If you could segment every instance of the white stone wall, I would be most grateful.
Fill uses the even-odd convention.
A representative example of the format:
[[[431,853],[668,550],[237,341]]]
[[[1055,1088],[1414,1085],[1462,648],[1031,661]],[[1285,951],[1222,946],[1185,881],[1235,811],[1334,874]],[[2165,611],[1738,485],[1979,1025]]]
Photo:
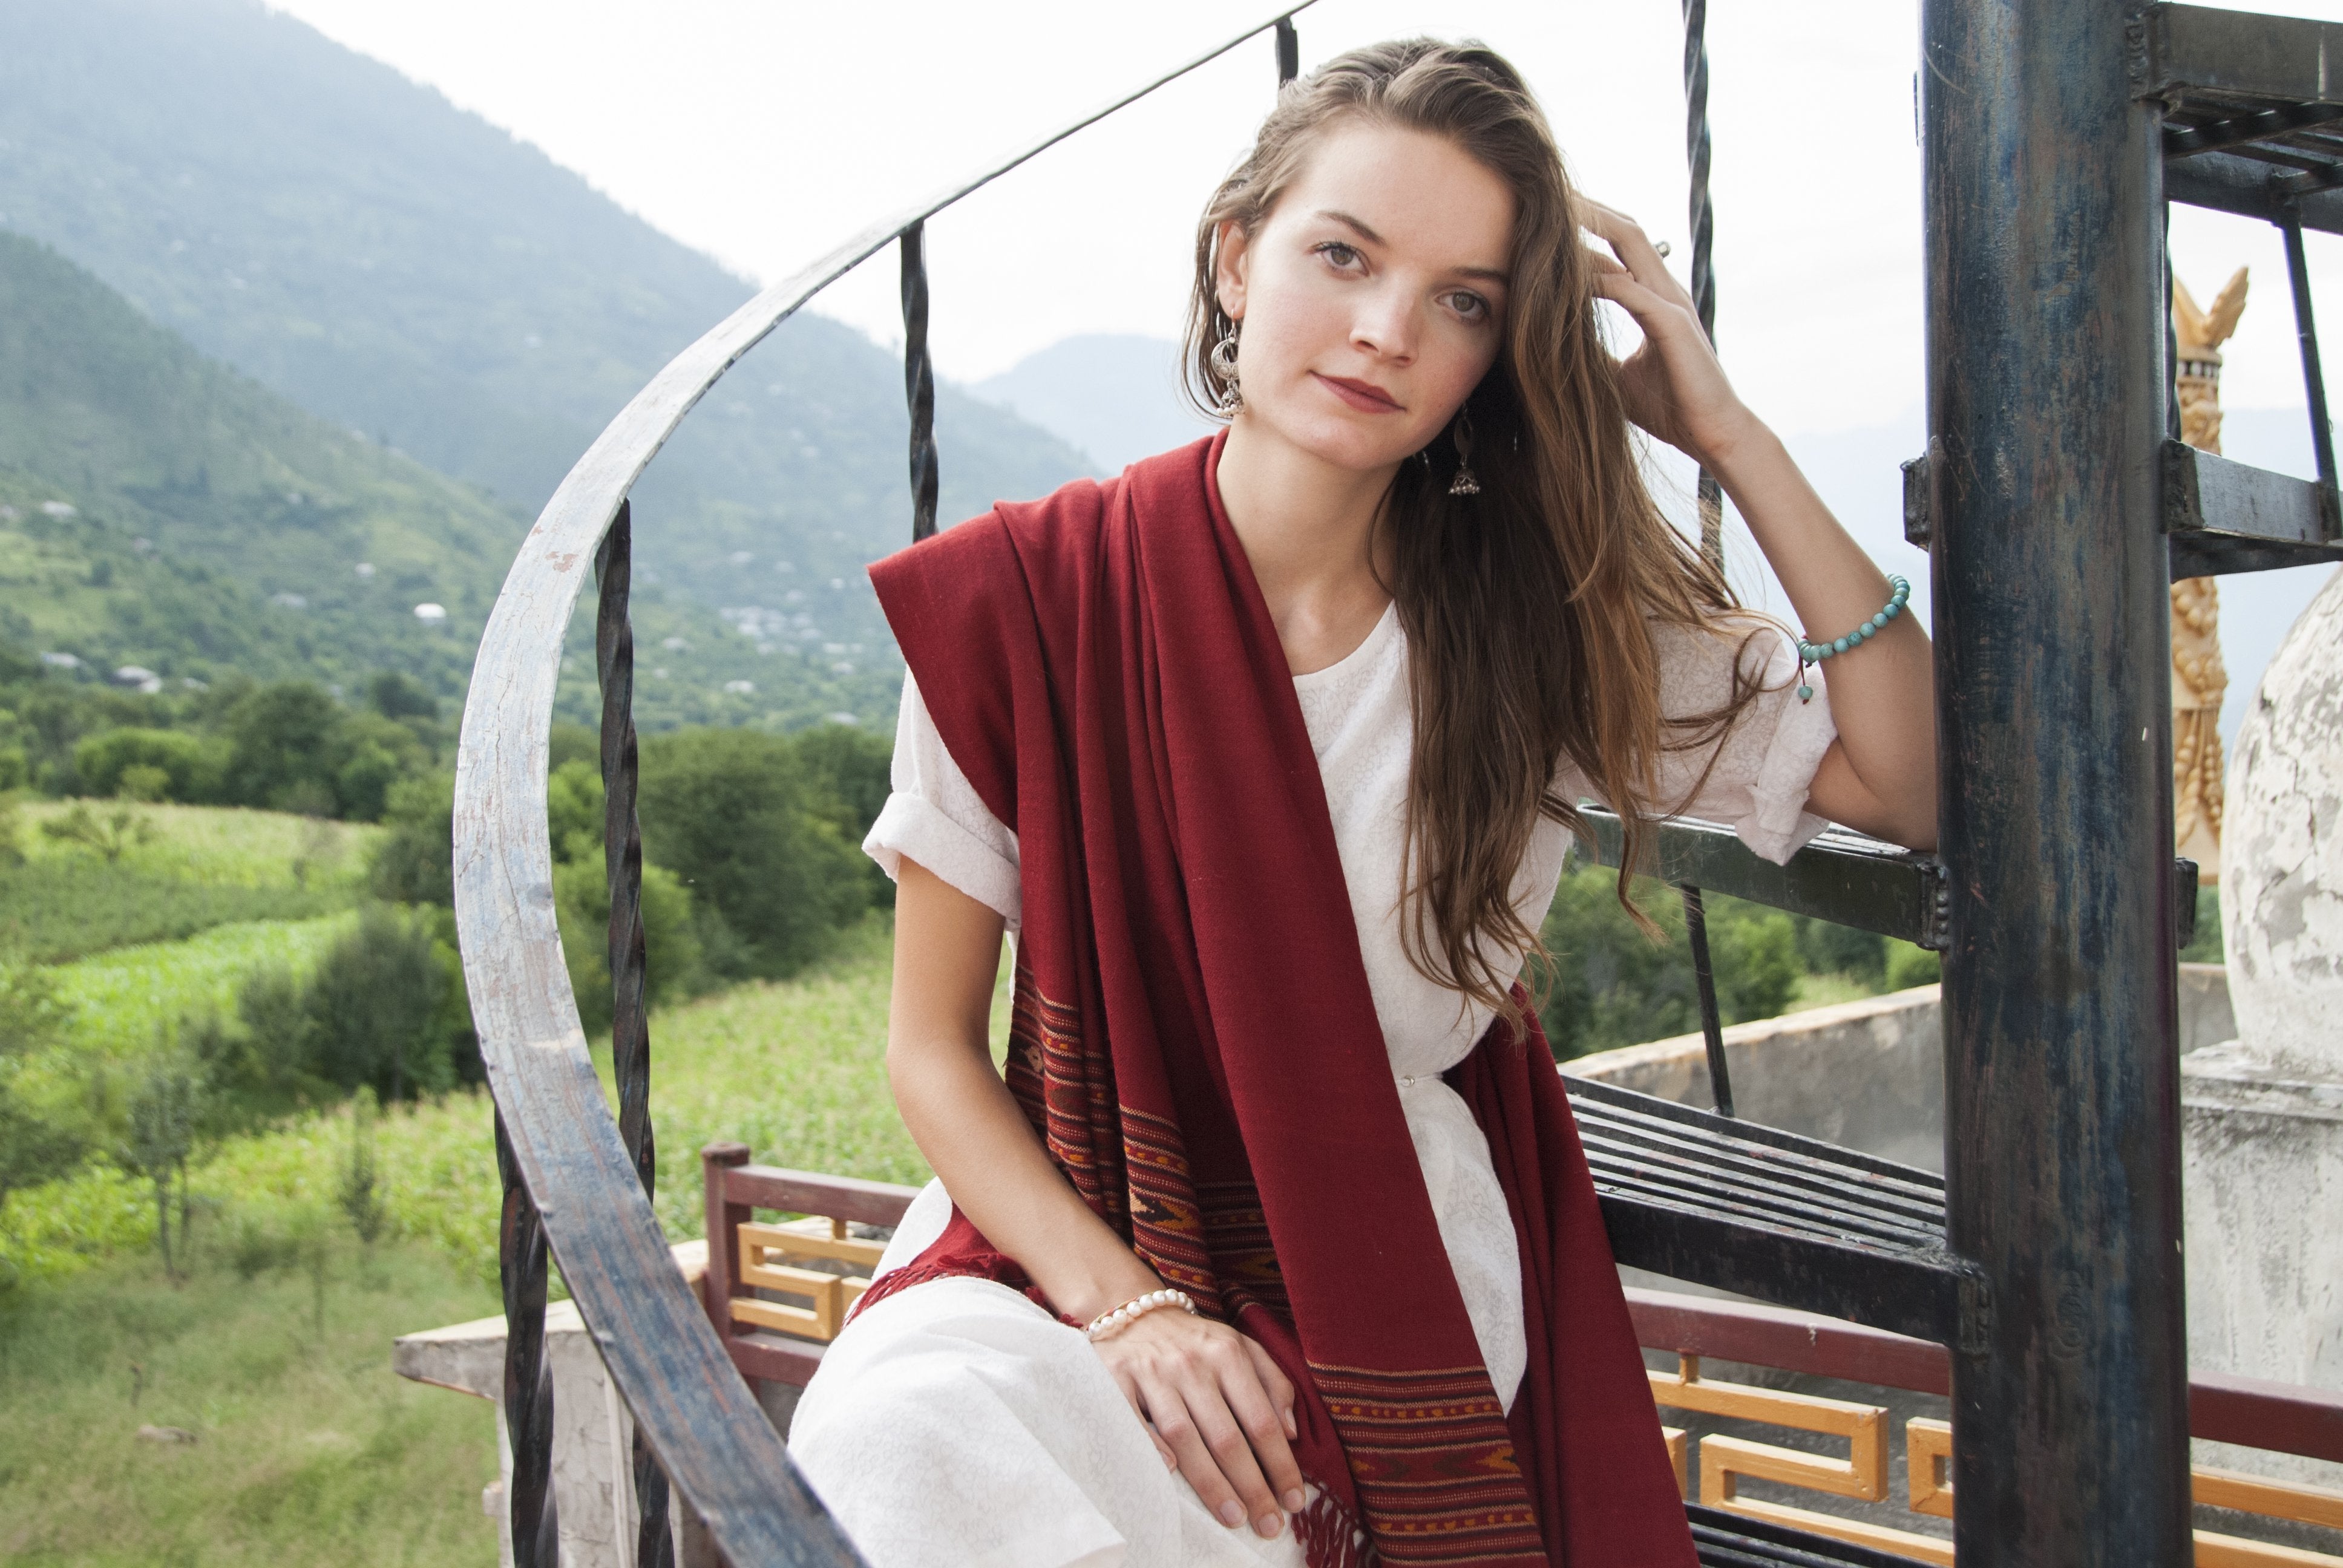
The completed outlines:
[[[2306,610],[2268,668],[2237,737],[2229,768],[2225,814],[2222,898],[2225,943],[2240,1037],[2303,1079],[2343,1080],[2343,570],[2338,570]]]

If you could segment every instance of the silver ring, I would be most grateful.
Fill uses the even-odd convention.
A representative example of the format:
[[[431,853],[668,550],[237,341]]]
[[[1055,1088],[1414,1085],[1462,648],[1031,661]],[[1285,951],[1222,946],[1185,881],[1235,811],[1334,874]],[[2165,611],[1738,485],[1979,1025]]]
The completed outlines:
[[[1671,247],[1669,242],[1663,240],[1656,242],[1654,246],[1656,254],[1663,258],[1666,258],[1671,253]]]

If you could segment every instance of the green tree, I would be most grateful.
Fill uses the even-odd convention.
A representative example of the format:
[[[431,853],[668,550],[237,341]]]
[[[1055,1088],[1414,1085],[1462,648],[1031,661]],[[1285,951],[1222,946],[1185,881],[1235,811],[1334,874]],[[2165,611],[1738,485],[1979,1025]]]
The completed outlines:
[[[15,1084],[16,1060],[63,1040],[71,1013],[58,995],[54,979],[15,942],[0,944],[0,1215],[11,1191],[63,1175],[81,1160],[83,1141],[66,1127],[45,1116],[23,1100]]]
[[[166,1274],[175,1281],[184,1277],[186,1209],[185,1191],[187,1166],[196,1144],[204,1093],[198,1065],[175,1051],[157,1051],[138,1080],[128,1100],[126,1136],[117,1150],[116,1160],[128,1172],[146,1179],[154,1194],[157,1221],[156,1241]],[[174,1258],[171,1196],[175,1180],[180,1189],[180,1256]]]
[[[84,1152],[83,1140],[68,1129],[37,1112],[22,1099],[10,1076],[0,1076],[0,1217],[4,1217],[11,1192],[66,1175],[79,1163]]]
[[[349,1151],[337,1176],[336,1201],[369,1255],[387,1223],[388,1211],[382,1195],[374,1151],[373,1124],[377,1106],[371,1090],[361,1088],[350,1103],[351,1140]]]
[[[345,1091],[370,1086],[386,1103],[448,1089],[456,1080],[442,1010],[450,977],[429,921],[389,906],[371,903],[362,910],[357,928],[325,952],[305,992],[311,1061],[317,1076]]]
[[[383,820],[388,830],[378,841],[370,859],[367,879],[376,897],[389,902],[453,906],[452,858],[453,774],[439,772],[402,778],[387,791]]]
[[[611,981],[608,960],[608,896],[603,838],[605,796],[598,765],[579,759],[556,767],[548,779],[548,822],[555,860],[553,878],[557,915],[568,969],[584,1027],[590,1036],[609,1029],[612,1016]],[[642,895],[649,1000],[654,1006],[699,988],[705,970],[705,958],[689,894],[675,873],[658,864],[644,864]]]
[[[76,802],[66,812],[41,823],[42,834],[58,841],[76,844],[96,850],[109,863],[116,862],[127,849],[153,841],[156,832],[150,816],[128,805],[118,805],[102,813],[93,812],[85,802]]]
[[[225,716],[229,751],[225,781],[226,797],[234,803],[329,815],[337,798],[328,747],[341,713],[329,693],[307,681],[281,681],[254,689]]]
[[[1673,886],[1640,878],[1631,887],[1632,900],[1658,930],[1656,939],[1639,928],[1617,902],[1615,873],[1573,855],[1541,932],[1549,958],[1528,977],[1544,998],[1538,1012],[1558,1060],[1692,1032],[1701,1027],[1697,991],[1687,949],[1681,896]],[[1711,893],[1704,901],[1721,1019],[1728,1024],[1778,1015],[1794,1000],[1803,970],[1795,927],[1786,915]]]
[[[647,738],[641,754],[641,813],[647,852],[679,876],[709,919],[706,946],[710,966],[727,974],[775,979],[791,972],[816,955],[826,938],[870,906],[871,888],[858,852],[840,830],[833,797],[809,780],[806,769],[789,738],[759,731],[698,729]]]
[[[124,773],[134,768],[158,769],[167,781],[162,798],[185,803],[209,803],[220,799],[228,758],[226,742],[180,730],[126,726],[85,736],[74,748],[74,765],[81,791],[99,797],[121,794]]]
[[[61,1042],[72,1022],[72,1009],[60,993],[52,971],[36,962],[23,944],[9,932],[0,939],[0,1060],[17,1058],[44,1050]]]
[[[890,741],[858,726],[829,722],[794,736],[792,743],[812,785],[828,799],[819,809],[834,822],[846,842],[859,847],[880,814],[891,790],[890,768],[892,749]],[[864,858],[861,864],[874,905],[890,906],[893,903],[893,884],[878,864]]]

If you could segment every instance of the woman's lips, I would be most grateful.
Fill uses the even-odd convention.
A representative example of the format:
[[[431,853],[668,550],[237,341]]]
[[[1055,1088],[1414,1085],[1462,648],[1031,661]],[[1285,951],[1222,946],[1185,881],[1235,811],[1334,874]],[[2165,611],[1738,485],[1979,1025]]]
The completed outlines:
[[[1367,383],[1326,376],[1313,371],[1312,375],[1348,405],[1363,411],[1377,413],[1399,411],[1402,407],[1385,393]]]

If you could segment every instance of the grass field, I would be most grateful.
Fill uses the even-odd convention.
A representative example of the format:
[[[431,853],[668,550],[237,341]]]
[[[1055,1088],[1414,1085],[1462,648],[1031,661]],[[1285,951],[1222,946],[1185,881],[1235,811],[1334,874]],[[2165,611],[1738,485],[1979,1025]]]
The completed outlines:
[[[108,1168],[15,1195],[0,1222],[0,1261],[21,1285],[0,1295],[0,1562],[31,1565],[479,1564],[494,1563],[495,1532],[473,1503],[497,1463],[489,1407],[447,1392],[402,1382],[388,1371],[393,1336],[495,1312],[497,1191],[487,1099],[462,1093],[384,1115],[373,1139],[391,1231],[368,1262],[334,1206],[336,1184],[350,1145],[347,1111],[316,1113],[265,1134],[228,1140],[194,1171],[196,1270],[186,1286],[166,1286],[152,1261],[153,1215],[145,1189]],[[759,1159],[911,1183],[928,1172],[893,1112],[882,1069],[890,929],[877,918],[849,934],[830,960],[794,982],[748,987],[655,1016],[653,1104],[661,1144],[659,1216],[675,1240],[701,1233],[698,1148],[720,1137],[750,1142]],[[134,1437],[145,1422],[196,1432],[195,1445],[156,1446]],[[324,1239],[323,1332],[307,1267]]]
[[[923,1182],[929,1172],[893,1111],[883,1066],[890,932],[884,919],[873,919],[846,935],[831,960],[793,982],[750,985],[653,1017],[653,1108],[660,1151],[659,1214],[674,1240],[701,1234],[698,1149],[719,1138],[749,1142],[759,1161],[909,1183]],[[498,1192],[493,1165],[490,1106],[483,1094],[462,1093],[386,1112],[374,1128],[374,1151],[395,1235],[430,1245],[472,1279],[493,1282]],[[329,1208],[350,1143],[349,1111],[340,1107],[300,1117],[267,1132],[226,1140],[196,1167],[190,1186],[228,1222],[281,1232]],[[111,1166],[92,1166],[75,1178],[16,1194],[0,1222],[0,1261],[29,1282],[75,1273],[100,1259],[151,1245],[154,1219],[146,1188]]]
[[[0,1561],[24,1568],[278,1568],[282,1564],[494,1566],[496,1528],[476,1502],[498,1468],[490,1406],[395,1377],[388,1369],[391,1337],[412,1329],[489,1315],[498,1303],[478,1277],[422,1243],[384,1243],[369,1260],[353,1242],[335,1243],[316,1279],[301,1263],[240,1274],[220,1234],[198,1227],[198,1263],[188,1283],[174,1288],[135,1254],[16,1297],[0,1325]],[[193,1443],[157,1444],[136,1438],[142,1423],[192,1432]]]
[[[208,1011],[232,1017],[238,986],[254,970],[278,962],[305,973],[327,946],[351,926],[357,916],[345,912],[297,921],[266,920],[216,927],[187,940],[115,949],[53,970],[60,999],[73,1010],[64,1042],[23,1061],[15,1077],[18,1089],[33,1104],[58,1108],[78,1097],[105,1092],[104,1073],[164,1046],[184,1019]]]
[[[353,906],[363,881],[367,851],[382,829],[264,811],[156,805],[132,808],[131,822],[152,837],[126,836],[113,859],[87,844],[52,839],[40,827],[65,819],[75,803],[39,801],[19,808],[21,864],[8,865],[0,852],[0,937],[19,944],[40,962],[66,962],[119,947],[174,941],[229,923],[310,919]],[[104,827],[118,806],[95,801],[86,809]]]
[[[375,826],[320,819],[280,812],[226,808],[152,804],[135,807],[135,813],[151,824],[156,836],[149,841],[129,843],[121,852],[120,864],[192,884],[269,890],[354,890],[364,879],[366,851],[384,830]],[[19,807],[24,825],[19,848],[35,863],[66,857],[93,857],[96,852],[79,844],[54,839],[42,830],[42,824],[64,819],[76,802],[29,801]],[[114,803],[86,803],[102,819]]]

